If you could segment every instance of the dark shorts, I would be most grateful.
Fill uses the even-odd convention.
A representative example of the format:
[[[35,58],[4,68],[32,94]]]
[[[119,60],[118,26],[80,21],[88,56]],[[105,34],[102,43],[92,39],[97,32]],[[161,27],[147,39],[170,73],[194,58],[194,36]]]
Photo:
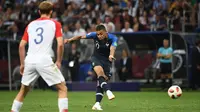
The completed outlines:
[[[172,68],[171,63],[160,63],[160,73],[163,74],[171,74],[172,72]]]
[[[92,66],[93,69],[95,66],[101,66],[103,69],[106,76],[110,79],[111,75],[112,77],[111,68],[111,62],[109,60],[101,59],[100,59],[96,57],[92,57],[91,60],[92,64],[91,62]]]

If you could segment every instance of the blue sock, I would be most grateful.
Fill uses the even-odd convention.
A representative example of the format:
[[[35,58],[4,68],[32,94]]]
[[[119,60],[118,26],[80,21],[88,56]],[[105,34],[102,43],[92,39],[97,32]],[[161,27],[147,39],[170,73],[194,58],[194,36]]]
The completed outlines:
[[[104,93],[102,88],[99,86],[97,86],[96,91],[96,102],[99,102],[100,103],[103,97],[103,93]]]

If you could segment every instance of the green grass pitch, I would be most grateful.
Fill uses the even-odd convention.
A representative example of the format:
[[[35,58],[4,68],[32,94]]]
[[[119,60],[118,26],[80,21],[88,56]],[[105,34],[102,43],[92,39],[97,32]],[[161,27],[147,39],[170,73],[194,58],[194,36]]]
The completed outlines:
[[[104,110],[104,112],[200,112],[200,92],[183,92],[183,95],[178,99],[174,100],[169,98],[166,92],[114,92],[116,96],[116,99],[112,101],[108,101],[107,97],[104,98],[102,103],[102,107]],[[25,100],[23,106],[21,110],[21,112],[58,112],[57,101],[57,93],[54,91],[49,91],[33,90],[28,95]],[[95,97],[95,92],[69,92],[69,112],[94,112],[91,110],[93,103],[94,105]],[[6,91],[0,91],[0,112],[10,112],[10,110],[13,99],[17,93],[17,91],[12,92]]]

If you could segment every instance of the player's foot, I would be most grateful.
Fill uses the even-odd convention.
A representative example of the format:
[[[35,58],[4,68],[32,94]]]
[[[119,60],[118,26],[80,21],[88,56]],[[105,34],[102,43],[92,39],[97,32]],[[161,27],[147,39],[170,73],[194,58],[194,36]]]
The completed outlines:
[[[115,97],[113,93],[109,90],[107,90],[106,93],[108,97],[109,100],[113,100]]]
[[[99,102],[96,102],[92,108],[92,110],[103,110],[101,107]]]

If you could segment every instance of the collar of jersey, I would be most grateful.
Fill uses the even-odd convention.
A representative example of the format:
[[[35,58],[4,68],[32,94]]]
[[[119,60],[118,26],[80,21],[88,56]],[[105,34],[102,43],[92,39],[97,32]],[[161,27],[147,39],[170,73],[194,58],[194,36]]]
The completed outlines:
[[[38,18],[38,20],[49,20],[50,18],[45,17],[42,17]]]

